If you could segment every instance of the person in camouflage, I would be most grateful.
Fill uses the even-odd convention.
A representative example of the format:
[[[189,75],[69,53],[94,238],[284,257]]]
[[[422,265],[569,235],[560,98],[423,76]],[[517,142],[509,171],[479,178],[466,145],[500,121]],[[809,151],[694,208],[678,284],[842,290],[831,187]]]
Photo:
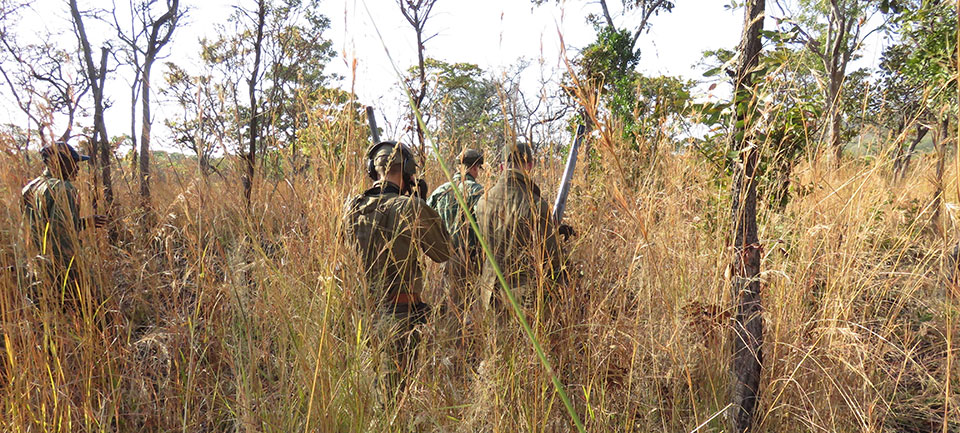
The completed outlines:
[[[549,205],[541,195],[539,188],[529,175],[535,163],[531,147],[526,144],[506,145],[505,152],[507,167],[494,185],[478,202],[476,210],[480,232],[488,244],[508,283],[519,299],[529,302],[539,283],[538,276],[543,275],[552,280],[561,280],[565,278],[564,259],[559,236],[573,234],[569,226],[559,226],[552,220]],[[493,308],[500,311],[507,305],[506,299],[493,294],[500,293],[498,280],[493,268],[486,262],[483,268],[481,280],[481,306],[485,309]]]
[[[42,148],[40,154],[45,166],[44,172],[23,187],[21,206],[31,246],[37,253],[33,262],[35,276],[43,287],[54,287],[59,293],[59,304],[79,299],[77,280],[81,267],[78,262],[79,232],[90,225],[101,227],[106,224],[106,218],[99,215],[86,218],[79,218],[77,190],[72,183],[79,169],[78,163],[90,159],[81,155],[69,144],[60,141]]]
[[[483,154],[476,150],[468,149],[460,153],[459,160],[462,170],[454,175],[452,182],[445,183],[436,189],[427,200],[427,204],[438,212],[451,238],[454,251],[453,257],[445,265],[448,286],[446,296],[447,307],[453,315],[463,319],[466,306],[467,297],[465,292],[468,279],[472,275],[479,273],[482,256],[477,239],[463,210],[457,200],[452,185],[457,185],[463,195],[466,204],[471,213],[475,213],[475,206],[484,192],[484,187],[476,181],[484,163]]]
[[[414,352],[419,340],[417,325],[424,323],[431,308],[421,298],[423,283],[420,254],[424,254],[435,262],[446,262],[450,257],[450,241],[439,215],[421,199],[415,196],[409,187],[415,184],[416,164],[409,149],[404,145],[390,140],[373,145],[368,152],[368,173],[375,182],[372,188],[353,198],[347,204],[344,219],[345,234],[358,251],[369,288],[377,298],[378,316],[375,334],[389,362],[385,362],[386,380],[381,382],[386,397],[401,391],[406,387],[406,373],[412,371]]]

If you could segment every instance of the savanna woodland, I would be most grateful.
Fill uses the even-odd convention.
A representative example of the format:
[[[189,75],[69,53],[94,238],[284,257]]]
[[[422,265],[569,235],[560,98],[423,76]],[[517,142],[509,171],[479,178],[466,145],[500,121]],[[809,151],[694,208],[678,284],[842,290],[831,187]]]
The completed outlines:
[[[737,28],[687,28],[685,40],[654,41],[660,24],[697,0],[535,0],[522,5],[531,16],[549,10],[590,30],[592,42],[572,45],[561,31],[541,35],[564,46],[553,59],[533,51],[502,69],[431,53],[459,29],[454,0],[237,0],[213,13],[181,0],[0,0],[0,93],[6,110],[0,133],[0,423],[3,431],[364,432],[558,432],[579,431],[960,432],[960,369],[957,347],[960,243],[958,4],[944,0],[724,0]],[[465,170],[459,155],[468,147],[485,155],[476,182],[486,191],[475,207],[459,182],[449,199],[477,253],[476,267],[457,280],[440,261],[454,255],[457,233],[429,231],[443,242],[423,243],[423,220],[437,221],[422,192],[395,191],[418,178],[434,189]],[[387,198],[369,212],[418,209],[394,228],[407,251],[399,267],[371,270],[350,218],[353,202]],[[548,220],[507,235],[491,229],[485,210],[516,181],[543,196],[525,204]],[[338,39],[360,29],[373,37],[392,66],[383,76],[390,93],[362,99],[366,82],[352,74],[369,59],[353,57]],[[647,73],[652,41],[666,58],[672,46],[707,42],[690,76]],[[414,300],[425,306],[408,326],[384,326],[386,316],[407,321],[383,305]],[[380,281],[401,268],[423,282],[388,295]],[[391,157],[367,151],[379,139],[400,141]],[[346,6],[364,18],[331,32]],[[400,42],[416,54],[397,64],[389,51]],[[380,29],[370,9],[401,24]],[[454,285],[462,289],[462,309],[450,306]],[[526,259],[498,262],[504,248]],[[710,46],[722,30],[733,44]],[[494,28],[473,38],[500,38]]]

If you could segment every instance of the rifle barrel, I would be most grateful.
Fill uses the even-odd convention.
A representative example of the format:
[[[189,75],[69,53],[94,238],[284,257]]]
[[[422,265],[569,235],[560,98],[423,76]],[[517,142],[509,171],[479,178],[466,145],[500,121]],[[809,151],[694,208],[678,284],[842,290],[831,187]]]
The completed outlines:
[[[379,132],[377,126],[373,106],[366,106],[366,113],[371,133],[373,145],[380,142]]]
[[[558,225],[562,220],[570,187],[577,161],[579,149],[585,130],[585,125],[578,125],[576,136],[573,144],[570,149],[554,205],[552,218]]]

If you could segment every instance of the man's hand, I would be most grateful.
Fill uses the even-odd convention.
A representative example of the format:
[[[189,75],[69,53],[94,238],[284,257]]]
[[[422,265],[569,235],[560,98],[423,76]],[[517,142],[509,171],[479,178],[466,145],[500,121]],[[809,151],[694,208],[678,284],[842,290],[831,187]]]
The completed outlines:
[[[565,224],[561,224],[558,230],[559,234],[563,236],[565,242],[571,237],[577,236],[577,233],[573,227],[569,225]]]
[[[429,191],[428,186],[424,179],[420,178],[416,180],[416,188],[413,195],[425,201],[429,196]]]
[[[87,227],[92,223],[93,226],[98,229],[103,228],[109,223],[109,218],[105,215],[94,215],[87,218]]]

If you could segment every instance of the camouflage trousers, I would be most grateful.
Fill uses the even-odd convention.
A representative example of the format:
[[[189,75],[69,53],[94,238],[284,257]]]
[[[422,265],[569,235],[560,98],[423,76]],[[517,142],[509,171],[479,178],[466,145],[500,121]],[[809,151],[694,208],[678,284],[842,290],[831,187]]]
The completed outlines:
[[[469,314],[477,298],[472,291],[480,270],[480,263],[475,253],[458,250],[444,266],[445,282],[446,283],[444,304],[442,305],[443,315],[464,325],[469,319]]]
[[[409,384],[412,376],[416,370],[416,351],[419,345],[422,333],[418,326],[424,324],[430,311],[429,305],[422,303],[391,306],[382,308],[374,325],[374,335],[375,353],[379,353],[377,383],[385,404],[396,403]]]
[[[38,257],[31,264],[31,273],[33,280],[28,289],[26,296],[33,305],[40,307],[44,305],[53,310],[63,312],[80,312],[85,299],[93,297],[92,292],[85,290],[90,285],[82,284],[84,280],[76,264],[66,265],[57,263],[43,257]]]

